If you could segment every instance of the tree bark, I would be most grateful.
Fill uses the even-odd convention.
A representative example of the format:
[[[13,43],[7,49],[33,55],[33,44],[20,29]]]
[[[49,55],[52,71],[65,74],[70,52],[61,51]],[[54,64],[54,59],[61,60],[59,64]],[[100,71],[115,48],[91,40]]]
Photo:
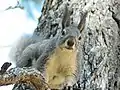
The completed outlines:
[[[29,90],[33,89],[31,90],[44,90],[49,88],[48,84],[47,84],[45,79],[43,75],[37,70],[34,69],[30,67],[28,68],[29,67],[19,68],[15,67],[17,68],[13,68],[3,73],[0,73],[0,86],[12,84],[18,83],[15,85],[20,84],[22,85],[23,82],[23,86],[24,85],[28,86],[26,87],[22,90],[26,89],[25,90],[27,89],[27,87],[32,88]],[[17,89],[20,90],[22,89]]]
[[[64,4],[68,4],[70,12],[71,18],[70,16],[71,23],[78,24],[80,18],[81,12],[86,12],[87,10],[88,14],[85,29],[82,34],[82,38],[81,42],[79,46],[80,47],[78,57],[79,60],[80,58],[80,78],[78,82],[78,87],[82,90],[120,90],[120,0],[63,0],[65,1],[59,0],[45,0],[43,8],[41,17],[39,18],[39,22],[37,27],[34,32],[33,35],[41,40],[53,38],[61,29],[62,27],[61,25],[64,8]],[[16,88],[20,85],[13,87],[13,90],[22,90],[24,89]],[[5,82],[1,82],[3,86]],[[29,90],[35,90],[30,88],[29,88]],[[9,84],[9,83],[10,82],[6,83]]]
[[[39,37],[43,40],[44,39],[49,39],[55,36],[57,33],[61,28],[61,20],[64,9],[64,3],[68,3],[71,14],[71,23],[73,23],[78,24],[80,17],[81,12],[89,11],[88,12],[87,21],[85,30],[82,34],[82,39],[80,46],[79,54],[78,56],[81,61],[80,72],[80,76],[79,87],[83,90],[120,90],[120,40],[120,0],[45,0],[45,2],[42,10],[42,14],[40,18],[39,17],[39,22],[37,27],[35,31],[34,30],[34,35]]]

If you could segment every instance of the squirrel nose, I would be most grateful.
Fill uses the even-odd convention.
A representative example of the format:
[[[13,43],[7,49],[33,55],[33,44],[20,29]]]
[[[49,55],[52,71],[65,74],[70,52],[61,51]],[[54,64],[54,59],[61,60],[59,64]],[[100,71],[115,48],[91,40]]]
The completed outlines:
[[[67,45],[70,47],[72,47],[74,44],[74,40],[75,39],[71,38],[67,41]]]

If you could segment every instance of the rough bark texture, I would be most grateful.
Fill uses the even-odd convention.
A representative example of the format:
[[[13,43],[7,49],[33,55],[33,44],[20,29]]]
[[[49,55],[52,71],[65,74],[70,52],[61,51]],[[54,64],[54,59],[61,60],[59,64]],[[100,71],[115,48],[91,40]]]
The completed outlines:
[[[0,73],[0,86],[12,84],[18,83],[14,86],[14,89],[23,90],[25,90],[29,88],[31,90],[44,90],[49,88],[47,83],[44,81],[46,81],[44,77],[39,71],[32,68],[27,68],[29,67],[25,68],[26,67],[22,68],[16,68],[18,67],[14,68],[13,68],[3,73]],[[17,84],[19,84],[19,87],[26,86],[24,87],[23,88],[23,89],[18,88],[18,86],[16,87]]]
[[[81,59],[80,76],[79,87],[83,90],[120,90],[120,40],[120,0],[46,0],[44,4],[44,6],[42,10],[42,15],[39,19],[38,27],[36,29],[34,33],[34,35],[36,35],[42,39],[48,39],[54,37],[59,30],[61,29],[61,24],[60,26],[62,16],[64,9],[64,3],[68,2],[69,8],[71,12],[71,23],[75,23],[78,24],[80,17],[80,12],[83,11],[83,12],[88,11],[88,14],[86,26],[85,30],[82,35],[82,40],[80,45],[81,49],[80,50],[79,59]]]

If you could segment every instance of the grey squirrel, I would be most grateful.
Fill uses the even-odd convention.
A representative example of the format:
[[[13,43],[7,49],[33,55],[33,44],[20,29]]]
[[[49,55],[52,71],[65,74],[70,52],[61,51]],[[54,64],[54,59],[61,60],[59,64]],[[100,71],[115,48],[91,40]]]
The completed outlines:
[[[43,73],[46,79],[46,81],[52,90],[53,89],[62,89],[69,86],[71,87],[72,86],[76,83],[79,77],[78,72],[79,64],[77,58],[78,42],[80,41],[81,37],[81,33],[84,29],[86,20],[87,13],[85,13],[81,15],[81,19],[78,25],[70,25],[70,16],[69,11],[67,6],[65,6],[65,11],[62,20],[62,30],[54,37],[50,39],[45,40],[41,42],[35,42],[29,39],[27,40],[22,40],[22,44],[20,40],[19,43],[16,47],[18,50],[15,51],[14,55],[12,59],[16,60],[16,66],[19,67],[29,67],[31,66],[37,69],[42,73]],[[22,45],[24,41],[24,43],[26,44]],[[20,53],[17,52],[20,50]],[[26,47],[23,47],[24,46]]]

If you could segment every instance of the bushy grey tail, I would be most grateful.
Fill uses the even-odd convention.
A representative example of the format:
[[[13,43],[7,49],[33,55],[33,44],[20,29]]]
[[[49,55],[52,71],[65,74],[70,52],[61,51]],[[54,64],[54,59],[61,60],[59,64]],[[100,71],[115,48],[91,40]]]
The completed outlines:
[[[11,60],[11,61],[16,62],[18,60],[19,60],[20,57],[25,48],[31,44],[35,43],[36,41],[31,38],[33,37],[29,36],[22,36],[18,41],[13,44],[13,46],[10,51],[9,56]]]

